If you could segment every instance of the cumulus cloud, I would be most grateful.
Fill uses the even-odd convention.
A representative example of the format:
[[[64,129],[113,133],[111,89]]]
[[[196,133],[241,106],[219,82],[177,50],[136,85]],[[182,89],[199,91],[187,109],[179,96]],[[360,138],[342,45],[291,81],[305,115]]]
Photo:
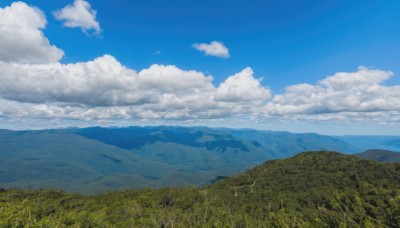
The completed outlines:
[[[340,72],[326,78],[318,82],[314,85],[310,84],[298,84],[287,87],[284,94],[275,95],[271,101],[264,107],[264,112],[268,116],[278,116],[286,118],[316,120],[358,120],[365,119],[372,120],[371,116],[379,116],[396,120],[400,111],[400,86],[386,86],[382,83],[394,74],[390,71],[385,71],[377,69],[369,69],[365,67],[359,67],[358,71],[354,72]]]
[[[228,58],[230,57],[228,48],[224,46],[225,45],[221,42],[217,41],[213,41],[210,43],[199,43],[193,44],[193,47],[198,50],[203,52],[207,55],[212,56],[223,58]]]
[[[74,112],[67,112],[75,118],[79,116],[86,117],[90,114],[94,117],[102,117],[106,118],[126,116],[145,118],[215,118],[237,114],[247,113],[253,110],[248,106],[254,102],[261,102],[268,98],[270,93],[268,89],[260,85],[260,81],[254,78],[251,68],[247,68],[240,73],[230,77],[218,87],[213,85],[213,77],[200,72],[183,70],[171,65],[153,65],[138,72],[123,66],[113,57],[108,54],[91,61],[72,64],[63,64],[59,63],[41,64],[0,63],[0,78],[3,82],[0,86],[0,97],[9,101],[32,104],[35,109],[31,113],[36,113],[40,110],[53,110],[45,113],[60,113],[60,107],[66,107],[73,108]],[[67,115],[63,111],[61,116]],[[21,108],[17,110],[24,110],[27,108]]]
[[[230,77],[218,87],[213,84],[213,77],[193,70],[184,70],[172,65],[159,65],[155,64],[138,72],[122,65],[113,56],[105,55],[91,61],[66,64],[58,63],[59,57],[49,61],[0,61],[0,116],[12,118],[16,117],[78,119],[102,119],[125,118],[162,119],[204,119],[223,118],[229,116],[253,114],[258,105],[269,98],[269,89],[262,86],[259,80],[254,78],[252,70],[248,68],[237,74]],[[45,16],[39,10],[24,3],[15,3],[1,12],[11,20],[1,20],[5,28],[11,27],[12,23],[20,23],[24,26],[15,26],[15,33],[23,35],[27,27],[43,40],[48,42],[46,37],[39,31],[46,26]],[[90,6],[82,1],[75,1],[74,5],[68,6],[57,13],[61,17],[72,14],[77,10],[84,8],[89,12]],[[35,53],[25,48],[32,46],[38,46],[37,42],[27,40],[26,43],[31,43],[20,49],[29,53]],[[38,59],[45,57],[50,51],[35,54]],[[4,30],[3,36],[8,37],[12,30]],[[4,59],[8,56],[1,52],[0,59]],[[17,54],[18,58],[24,54]]]
[[[87,33],[91,31],[96,35],[100,34],[101,30],[99,22],[96,20],[96,16],[97,12],[91,8],[91,5],[87,1],[83,0],[75,0],[73,4],[65,7],[59,10],[53,12],[54,17],[59,21],[63,21],[63,25],[67,27],[74,28],[80,28],[83,32]]]
[[[7,62],[38,63],[49,63],[56,62],[61,59],[64,54],[63,51],[52,45],[50,45],[49,41],[44,35],[42,31],[45,27],[47,23],[44,13],[37,8],[28,6],[26,3],[20,2],[15,2],[4,8],[0,8],[0,61]]]
[[[218,86],[213,84],[213,77],[194,70],[185,70],[173,65],[161,65],[155,64],[145,69],[137,71],[124,66],[112,56],[104,55],[91,61],[66,64],[58,62],[63,55],[63,51],[51,45],[42,32],[46,25],[46,19],[41,11],[22,2],[17,2],[0,10],[0,119],[31,118],[71,121],[69,120],[86,121],[125,120],[129,121],[134,119],[155,121],[170,120],[225,120],[229,118],[260,120],[278,119],[286,121],[309,121],[370,122],[387,124],[400,122],[400,85],[388,86],[383,83],[394,75],[393,72],[363,67],[354,72],[339,72],[313,84],[299,84],[288,86],[284,93],[273,95],[268,87],[264,86],[249,67],[227,78]],[[230,56],[227,50],[222,56]],[[75,1],[73,8],[81,1]],[[85,8],[92,13],[90,6]],[[219,51],[209,51],[214,54]]]
[[[16,64],[0,63],[1,78],[3,82],[0,86],[0,96],[6,99],[18,101],[35,103],[54,102],[80,103],[90,105],[98,105],[102,106],[124,104],[132,104],[140,102],[144,99],[145,94],[139,96],[135,96],[130,93],[125,93],[133,82],[129,76],[132,72],[124,67],[111,56],[106,55],[91,61],[83,63],[67,64],[56,63],[48,64]]]
[[[271,93],[269,89],[266,88],[261,85],[261,80],[253,78],[253,70],[249,67],[240,72],[234,75],[227,78],[219,87],[217,92],[216,99],[220,101],[233,102],[252,102],[259,103],[271,97]]]

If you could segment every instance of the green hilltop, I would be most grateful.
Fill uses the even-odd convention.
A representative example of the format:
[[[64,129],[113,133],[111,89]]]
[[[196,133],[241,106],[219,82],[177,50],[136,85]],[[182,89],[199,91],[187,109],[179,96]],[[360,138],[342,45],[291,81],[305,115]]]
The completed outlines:
[[[171,188],[135,190],[128,190],[105,193],[94,196],[87,196],[60,191],[40,190],[0,190],[0,227],[162,227],[398,227],[400,223],[400,163],[382,163],[333,152],[320,151],[302,153],[290,158],[281,160],[271,160],[245,172],[217,182],[207,187],[199,188]]]

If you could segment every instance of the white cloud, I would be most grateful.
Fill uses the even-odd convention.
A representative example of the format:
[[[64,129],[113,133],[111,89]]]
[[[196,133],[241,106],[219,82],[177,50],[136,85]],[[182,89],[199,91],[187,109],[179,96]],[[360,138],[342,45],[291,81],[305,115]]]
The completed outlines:
[[[49,117],[59,113],[59,118],[90,118],[113,118],[122,117],[145,118],[181,118],[185,119],[208,118],[217,118],[239,114],[247,114],[252,111],[254,102],[258,103],[262,102],[269,97],[269,90],[261,86],[259,81],[252,76],[252,70],[248,67],[240,73],[230,77],[218,87],[213,86],[213,78],[196,71],[186,71],[171,65],[155,65],[137,72],[123,66],[112,56],[106,55],[92,61],[72,64],[53,63],[49,64],[34,64],[0,63],[0,78],[3,82],[0,86],[0,96],[3,100],[12,101],[13,106],[20,106],[18,115],[42,112]],[[33,110],[20,113],[21,110],[27,110],[30,106]],[[2,106],[10,108],[11,104]],[[65,112],[64,108],[70,111]]]
[[[15,2],[4,8],[0,8],[0,61],[7,62],[39,63],[45,63],[56,62],[61,59],[64,54],[63,51],[54,46],[49,44],[49,40],[44,35],[42,31],[45,27],[47,23],[46,18],[42,12],[38,9],[27,5],[26,3],[20,2]]]
[[[100,34],[101,30],[99,22],[96,20],[96,16],[97,12],[91,8],[91,5],[87,1],[83,0],[75,0],[72,5],[68,5],[60,10],[53,12],[53,14],[57,20],[63,21],[63,25],[67,27],[74,28],[80,28],[83,32],[87,33],[91,31],[96,35]]]
[[[213,77],[193,70],[184,70],[172,65],[159,65],[155,64],[138,72],[123,66],[113,57],[108,54],[90,61],[67,64],[52,62],[0,61],[0,116],[12,118],[17,117],[80,119],[134,118],[153,119],[211,119],[252,113],[255,108],[254,104],[259,104],[269,97],[269,90],[260,85],[260,81],[254,78],[252,70],[248,67],[240,73],[230,77],[218,87],[213,85]],[[40,11],[23,3],[18,3],[25,11],[30,13],[33,19],[24,21],[27,27],[31,22],[36,32],[45,27],[45,17]],[[12,9],[9,16],[18,21],[20,12]],[[69,12],[70,8],[79,7],[79,2],[75,2],[75,6],[68,6],[63,12]],[[16,27],[16,32],[24,33],[24,26]],[[48,40],[40,32],[42,40]],[[11,32],[6,29],[5,36]],[[48,53],[40,53],[44,56]],[[30,43],[37,45],[34,41]]]
[[[0,86],[0,96],[7,99],[23,102],[41,103],[50,102],[56,102],[77,103],[96,106],[97,105],[103,106],[112,105],[140,103],[144,99],[145,94],[136,96],[126,92],[134,82],[129,75],[135,73],[123,67],[112,57],[107,55],[90,62],[63,65],[59,63],[45,64],[16,64],[0,63],[1,78],[3,82]]]
[[[212,83],[213,78],[210,76],[206,76],[199,72],[193,70],[189,71],[185,71],[180,69],[175,66],[171,65],[161,65],[153,64],[150,68],[140,71],[137,77],[138,83],[141,88],[145,90],[151,90],[155,89],[162,93],[189,94],[195,94],[204,91],[204,92],[212,90]]]
[[[316,85],[306,84],[300,84],[288,86],[284,94],[275,95],[272,100],[268,103],[264,109],[264,113],[268,116],[282,117],[287,119],[306,120],[353,120],[357,121],[366,120],[376,122],[381,117],[383,121],[394,121],[398,120],[400,111],[400,86],[386,86],[382,83],[392,76],[393,72],[376,69],[369,69],[361,66],[358,71],[349,73],[345,72],[337,73],[320,81]]]
[[[233,102],[252,102],[259,103],[271,97],[271,91],[260,84],[261,80],[254,79],[252,69],[248,67],[242,71],[234,75],[227,78],[219,87],[217,92],[216,99],[220,101]]]
[[[193,47],[198,50],[203,52],[207,55],[212,56],[223,58],[228,58],[230,57],[228,48],[224,46],[223,42],[213,41],[209,44],[205,43],[193,44]]]
[[[294,121],[359,122],[386,124],[400,123],[400,85],[390,86],[384,85],[385,81],[393,76],[393,72],[361,67],[355,72],[343,72],[337,73],[313,84],[299,84],[288,86],[283,94],[272,95],[268,87],[262,85],[261,80],[254,77],[252,68],[246,68],[240,72],[228,77],[219,86],[213,85],[213,77],[194,70],[184,70],[172,65],[153,65],[148,68],[137,71],[125,67],[112,56],[106,55],[87,62],[64,64],[58,62],[63,55],[63,51],[51,45],[42,32],[46,25],[46,19],[41,11],[22,2],[17,2],[0,10],[0,119],[36,118],[48,120],[69,121],[73,120],[94,122],[125,120],[142,120],[157,121],[170,120],[189,121],[238,119]]]

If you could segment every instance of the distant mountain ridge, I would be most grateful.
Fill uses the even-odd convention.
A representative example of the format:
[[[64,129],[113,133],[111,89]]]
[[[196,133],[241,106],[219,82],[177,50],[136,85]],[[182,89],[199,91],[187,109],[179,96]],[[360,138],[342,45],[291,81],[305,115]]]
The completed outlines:
[[[394,151],[400,151],[400,136],[390,136],[370,135],[351,135],[347,136],[333,136],[331,137],[336,138],[343,141],[355,146],[359,148],[359,152],[360,152],[371,149],[380,149]]]
[[[355,154],[353,155],[355,156],[364,159],[373,160],[383,162],[395,162],[400,163],[400,152],[388,151],[389,150],[371,149],[361,153]]]
[[[270,150],[278,153],[275,158],[284,158],[295,155],[300,152],[309,151],[321,150],[336,151],[340,151],[344,153],[354,153],[359,151],[359,148],[349,143],[343,141],[334,137],[326,136],[314,133],[293,133],[285,131],[272,131],[264,130],[244,129],[240,129],[233,131],[229,129],[226,129],[227,132],[231,132],[232,135],[240,139],[253,140],[262,145],[266,146]]]
[[[398,138],[394,139],[387,140],[383,142],[382,143],[382,144],[398,148],[400,149],[400,138]]]
[[[202,127],[181,127],[158,126],[154,127],[137,127],[109,128],[95,127],[78,129],[61,129],[30,131],[20,131],[0,130],[0,186],[27,188],[54,188],[83,193],[94,193],[117,189],[132,188],[179,186],[201,186],[209,184],[220,176],[230,176],[255,166],[267,160],[288,157],[306,150],[331,150],[349,153],[358,151],[356,147],[332,137],[315,134],[295,134],[287,132],[260,131],[244,129],[218,129]]]
[[[147,144],[151,144],[157,142],[167,142],[194,147],[205,147],[210,150],[216,149],[221,151],[226,149],[229,147],[236,148],[243,151],[250,151],[241,141],[235,139],[232,135],[228,134],[223,135],[219,132],[214,132],[209,129],[203,128],[201,130],[197,128],[167,127],[139,127],[117,128],[103,128],[98,127],[92,128],[78,129],[75,133],[88,138],[96,140],[125,149],[131,150],[132,149],[139,149]]]

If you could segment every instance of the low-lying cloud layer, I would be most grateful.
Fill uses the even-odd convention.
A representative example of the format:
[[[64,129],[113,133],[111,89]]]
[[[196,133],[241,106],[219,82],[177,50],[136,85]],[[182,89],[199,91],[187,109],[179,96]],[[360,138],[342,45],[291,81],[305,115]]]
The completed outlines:
[[[118,116],[128,116],[146,118],[216,118],[237,113],[250,113],[254,107],[260,104],[271,95],[269,89],[261,86],[260,81],[254,78],[252,70],[248,68],[237,74],[229,77],[218,87],[212,84],[213,78],[197,71],[185,71],[171,65],[154,65],[139,72],[123,67],[113,56],[105,55],[92,61],[73,64],[54,63],[50,64],[36,64],[10,63],[0,62],[1,77],[3,82],[0,86],[0,97],[6,100],[23,103],[26,109],[28,103],[43,110],[46,107],[37,104],[44,104],[52,110],[68,107],[74,107],[83,113],[90,109],[94,119],[100,116],[113,117],[109,113],[114,113]],[[72,117],[79,117],[79,114]]]
[[[313,84],[299,84],[288,86],[283,94],[275,94],[256,77],[249,66],[238,73],[228,77],[219,85],[213,84],[213,77],[194,70],[184,70],[172,65],[153,65],[146,69],[138,71],[125,67],[112,56],[106,55],[97,58],[92,61],[69,64],[63,64],[59,62],[64,53],[49,42],[42,32],[46,24],[46,18],[41,11],[20,1],[0,10],[0,118],[34,118],[68,120],[96,120],[119,119],[172,120],[221,119],[231,118],[261,120],[275,119],[293,121],[349,121],[370,122],[387,124],[400,122],[400,85],[387,86],[383,83],[393,76],[393,72],[361,67],[356,71],[337,73]]]

